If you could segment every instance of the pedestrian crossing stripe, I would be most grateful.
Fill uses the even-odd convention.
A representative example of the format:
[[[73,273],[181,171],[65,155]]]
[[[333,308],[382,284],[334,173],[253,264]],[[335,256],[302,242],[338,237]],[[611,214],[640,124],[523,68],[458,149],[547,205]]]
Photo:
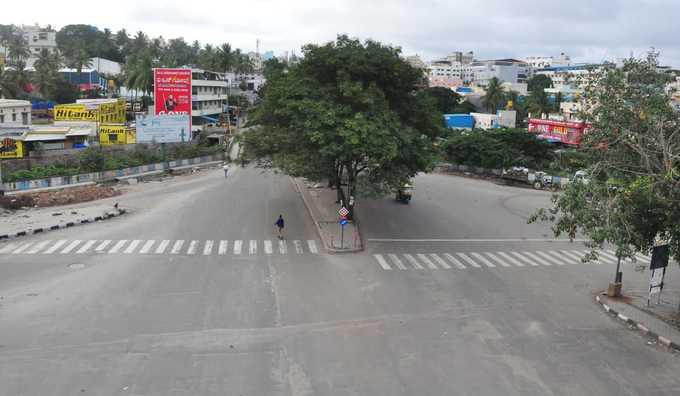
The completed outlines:
[[[467,269],[466,264],[473,268],[524,267],[528,265],[535,267],[542,266],[561,266],[569,264],[588,264],[580,261],[589,251],[550,250],[552,251],[516,252],[476,252],[449,254],[451,253],[417,253],[413,254],[405,253],[400,255],[395,253],[379,254],[372,254],[376,261],[383,270],[407,270],[411,269],[418,270],[430,269],[435,270],[441,269],[448,270],[456,268],[462,270]],[[625,263],[633,263],[629,258]],[[648,260],[644,255],[641,259]],[[603,264],[602,259],[598,264]]]
[[[231,254],[238,255],[244,254],[243,248],[244,240],[235,240],[231,242],[227,240],[193,240],[187,241],[181,240],[42,240],[32,242],[0,244],[0,255],[33,255],[37,254],[48,255],[54,254],[65,255],[107,254],[174,255],[196,255],[209,256],[218,255],[223,256]],[[317,240],[291,240],[278,240],[276,244],[271,240],[263,240],[261,244],[264,254],[269,255],[306,254],[319,254]],[[246,255],[257,255],[260,244],[259,240],[246,240],[247,250]],[[439,268],[430,261],[429,269]],[[293,243],[294,249],[289,249],[289,242]],[[233,251],[228,251],[231,246]],[[437,258],[432,258],[437,262]]]

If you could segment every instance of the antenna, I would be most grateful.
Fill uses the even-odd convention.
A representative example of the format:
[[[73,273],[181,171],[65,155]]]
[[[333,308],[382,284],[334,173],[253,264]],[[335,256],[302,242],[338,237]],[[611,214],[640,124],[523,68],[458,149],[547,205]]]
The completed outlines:
[[[259,39],[260,38],[256,39],[256,54],[258,54],[259,56],[260,50],[260,41]]]

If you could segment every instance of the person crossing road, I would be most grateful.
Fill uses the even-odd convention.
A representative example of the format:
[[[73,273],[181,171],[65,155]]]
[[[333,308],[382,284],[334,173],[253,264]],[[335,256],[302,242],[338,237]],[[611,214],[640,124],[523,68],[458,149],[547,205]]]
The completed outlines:
[[[278,219],[276,220],[275,225],[278,229],[278,238],[281,240],[283,240],[283,231],[285,223],[283,218],[282,215],[279,215]]]

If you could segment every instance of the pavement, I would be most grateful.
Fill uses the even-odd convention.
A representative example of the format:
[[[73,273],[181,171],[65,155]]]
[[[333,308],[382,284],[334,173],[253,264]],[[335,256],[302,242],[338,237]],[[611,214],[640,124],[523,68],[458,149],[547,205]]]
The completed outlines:
[[[398,205],[390,197],[356,202],[365,244],[363,252],[341,255],[324,253],[315,224],[290,178],[252,167],[236,167],[226,179],[220,168],[199,173],[175,183],[160,184],[137,194],[124,194],[131,213],[107,222],[24,238],[19,246],[0,241],[0,394],[15,395],[481,395],[676,395],[680,393],[680,362],[676,354],[606,314],[592,297],[607,286],[615,267],[607,255],[599,263],[583,264],[575,260],[585,249],[582,244],[553,239],[547,224],[526,224],[526,218],[539,205],[549,205],[550,193],[494,185],[485,181],[440,175],[418,175],[411,205]],[[648,274],[635,271],[636,263],[624,262],[624,292],[643,289],[649,281]],[[283,253],[272,224],[281,213],[287,219]]]
[[[322,183],[310,182],[302,178],[292,178],[293,182],[300,193],[302,199],[309,211],[311,217],[317,227],[317,230],[326,250],[332,253],[351,253],[361,251],[363,246],[360,232],[358,224],[353,221],[349,221],[346,225],[342,226],[339,221],[339,210],[343,207],[336,203],[337,195],[336,190],[325,187]]]

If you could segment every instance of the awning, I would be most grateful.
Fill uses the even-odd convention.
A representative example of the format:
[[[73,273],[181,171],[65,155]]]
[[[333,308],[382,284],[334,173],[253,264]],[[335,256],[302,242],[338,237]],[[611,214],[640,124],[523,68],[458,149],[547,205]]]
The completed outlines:
[[[54,141],[63,140],[67,139],[65,134],[29,134],[22,140],[26,142],[35,141]]]
[[[89,136],[91,132],[93,131],[80,129],[81,130],[73,130],[67,133],[66,136],[70,137],[77,136]]]
[[[219,121],[220,120],[210,117],[206,116],[202,116],[200,117],[214,123],[218,123]]]

